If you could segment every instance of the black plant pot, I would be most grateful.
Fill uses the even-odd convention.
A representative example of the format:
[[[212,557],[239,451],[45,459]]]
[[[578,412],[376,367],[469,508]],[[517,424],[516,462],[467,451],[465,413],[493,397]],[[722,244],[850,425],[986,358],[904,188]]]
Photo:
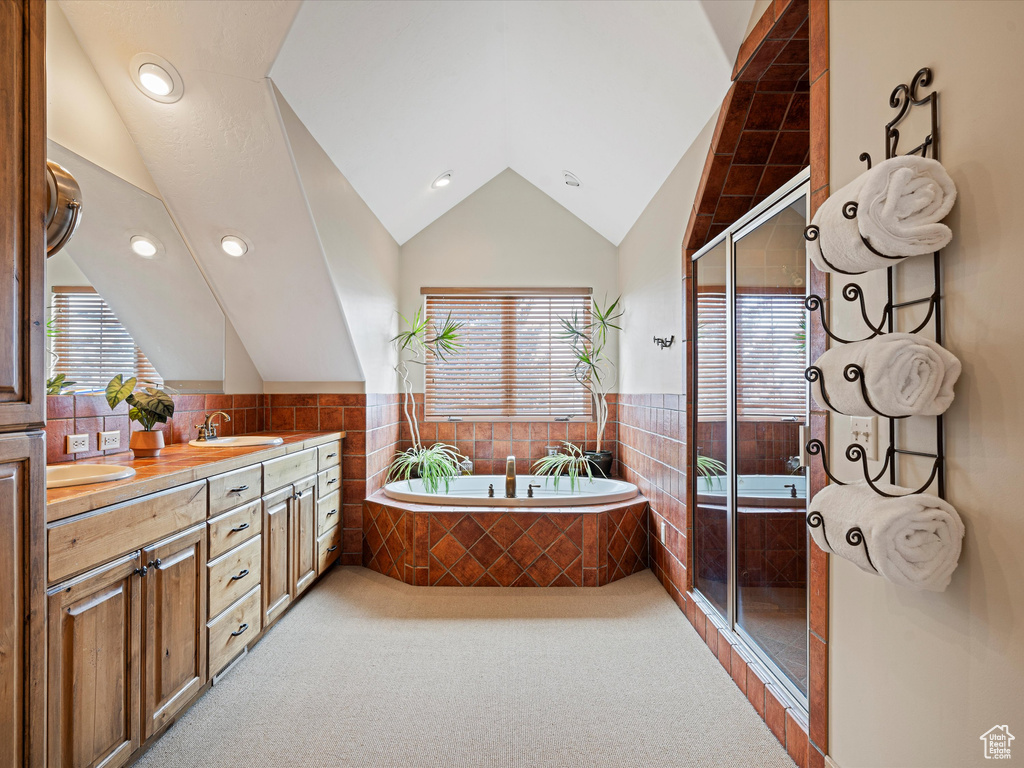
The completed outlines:
[[[585,451],[584,454],[591,466],[591,470],[594,477],[601,478],[610,478],[612,472],[613,454],[609,451]]]

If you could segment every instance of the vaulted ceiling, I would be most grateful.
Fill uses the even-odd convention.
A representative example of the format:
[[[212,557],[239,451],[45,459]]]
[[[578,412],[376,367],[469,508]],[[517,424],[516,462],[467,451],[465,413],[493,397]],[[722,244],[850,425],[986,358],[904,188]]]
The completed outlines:
[[[308,129],[400,245],[507,167],[514,169],[617,246],[721,101],[753,0],[583,2],[514,1],[472,2],[304,2],[271,71],[271,77]],[[444,189],[431,189],[431,182],[448,170],[453,182]],[[564,170],[580,178],[579,188],[565,185]]]

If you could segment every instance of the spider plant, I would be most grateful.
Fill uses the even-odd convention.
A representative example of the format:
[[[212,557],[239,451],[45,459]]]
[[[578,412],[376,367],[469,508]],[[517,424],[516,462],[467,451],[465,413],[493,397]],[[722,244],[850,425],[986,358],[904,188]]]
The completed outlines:
[[[590,394],[593,400],[597,425],[596,453],[600,453],[605,428],[608,418],[607,395],[615,381],[613,374],[615,366],[605,355],[610,330],[622,330],[616,322],[622,315],[619,297],[603,308],[597,302],[593,303],[589,320],[585,320],[575,311],[571,318],[559,318],[563,339],[569,343],[576,359],[574,377]]]
[[[723,462],[710,457],[702,456],[698,454],[696,459],[697,471],[699,476],[703,477],[709,491],[713,490],[714,484],[712,478],[726,474],[726,468]]]
[[[429,447],[413,447],[397,453],[390,468],[387,481],[408,480],[416,474],[422,479],[425,490],[429,493],[437,493],[443,482],[446,494],[450,487],[451,480],[461,474],[460,462],[467,458],[457,453],[452,447],[441,443],[437,443]]]
[[[544,456],[533,464],[532,470],[535,475],[549,477],[553,482],[553,488],[557,491],[561,477],[566,474],[569,478],[571,491],[575,491],[580,479],[581,473],[585,472],[586,476],[592,480],[592,463],[580,447],[563,440],[564,452]]]

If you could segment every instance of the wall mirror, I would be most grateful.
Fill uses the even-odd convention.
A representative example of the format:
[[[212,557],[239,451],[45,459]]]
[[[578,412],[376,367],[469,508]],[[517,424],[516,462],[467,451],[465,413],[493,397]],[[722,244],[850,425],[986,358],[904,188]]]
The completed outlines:
[[[696,460],[692,468],[694,589],[805,707],[807,698],[808,537],[806,527],[806,471],[801,445],[808,414],[806,321],[807,261],[803,231],[808,222],[808,177],[805,171],[712,241],[694,257],[691,305],[694,309],[696,386],[693,430]]]

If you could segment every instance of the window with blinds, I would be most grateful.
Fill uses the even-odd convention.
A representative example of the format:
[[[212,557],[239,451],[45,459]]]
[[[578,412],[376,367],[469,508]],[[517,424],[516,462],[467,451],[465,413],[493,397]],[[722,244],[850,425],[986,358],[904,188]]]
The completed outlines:
[[[55,356],[52,366],[52,375],[64,373],[68,380],[76,382],[75,389],[103,389],[114,375],[135,376],[141,380],[162,384],[163,380],[102,297],[93,288],[77,287],[54,287],[50,332],[51,338],[51,350]]]
[[[774,421],[791,418],[805,419],[807,384],[803,374],[806,367],[805,338],[805,312],[802,293],[743,293],[736,296],[736,351],[737,417],[742,420]],[[698,331],[698,419],[702,421],[724,420],[726,416],[727,378],[726,295],[720,292],[700,292],[697,299]]]
[[[449,317],[463,324],[460,330],[461,348],[446,360],[429,360],[425,371],[425,414],[427,418],[499,419],[535,421],[591,416],[591,396],[573,376],[576,363],[570,344],[561,336],[560,318],[571,318],[574,313],[585,323],[589,322],[591,302],[590,289],[562,289],[557,292],[506,291],[502,292],[434,289],[424,289],[427,317],[433,324]]]

